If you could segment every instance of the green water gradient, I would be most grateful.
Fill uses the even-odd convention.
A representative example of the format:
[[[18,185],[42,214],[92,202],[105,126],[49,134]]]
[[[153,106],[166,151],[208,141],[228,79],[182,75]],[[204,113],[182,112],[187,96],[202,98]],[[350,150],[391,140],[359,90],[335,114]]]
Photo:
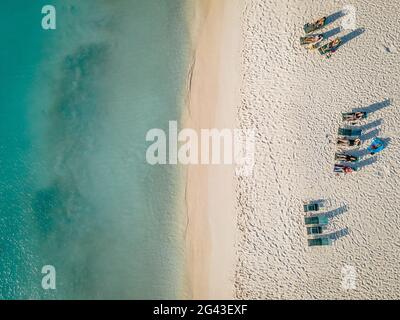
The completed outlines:
[[[183,282],[184,226],[184,196],[182,190],[183,173],[178,166],[149,166],[144,156],[149,143],[145,141],[146,132],[152,128],[167,128],[168,120],[179,120],[189,47],[183,0],[78,0],[36,1],[15,0],[1,2],[0,32],[3,44],[0,53],[0,299],[83,299],[176,298],[182,294]],[[46,31],[41,28],[41,7],[46,4],[55,5],[57,12],[57,29]],[[41,267],[52,264],[56,269],[56,290],[43,290],[41,286]]]

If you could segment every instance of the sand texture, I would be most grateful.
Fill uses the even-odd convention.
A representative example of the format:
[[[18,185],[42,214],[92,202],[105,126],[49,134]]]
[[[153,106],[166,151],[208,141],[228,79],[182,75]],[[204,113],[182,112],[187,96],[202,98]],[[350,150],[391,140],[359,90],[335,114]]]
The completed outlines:
[[[399,175],[400,169],[399,140],[400,126],[400,37],[399,2],[394,0],[369,1],[363,0],[342,1],[298,0],[273,1],[269,0],[245,0],[242,16],[242,85],[238,119],[242,128],[253,128],[257,130],[254,176],[237,178],[236,206],[239,232],[235,285],[235,297],[250,299],[306,298],[341,299],[368,298],[400,298],[400,273],[398,269],[400,254],[400,200]],[[333,173],[334,157],[338,127],[342,124],[340,113],[358,108],[372,111],[367,121],[361,122],[366,134],[361,138],[365,141],[357,153],[363,157],[359,165],[362,169],[356,173],[338,176]],[[343,18],[337,19],[321,31],[330,35],[345,36],[345,42],[330,59],[325,59],[317,52],[308,52],[300,46],[299,41],[304,23],[340,11],[346,3],[356,7],[356,30],[339,29]],[[308,247],[302,208],[303,200],[323,199],[327,202],[324,211],[331,218],[327,231],[335,241],[331,247]],[[387,139],[388,145],[384,151],[374,156],[366,154],[366,148],[375,135]],[[342,269],[345,265],[356,269],[355,289],[344,290]]]

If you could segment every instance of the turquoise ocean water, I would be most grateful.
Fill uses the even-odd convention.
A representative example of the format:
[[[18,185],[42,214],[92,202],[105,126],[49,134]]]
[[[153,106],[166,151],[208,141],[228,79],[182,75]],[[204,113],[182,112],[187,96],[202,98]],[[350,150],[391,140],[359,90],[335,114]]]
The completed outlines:
[[[151,128],[167,128],[169,120],[180,120],[182,91],[186,75],[185,59],[188,53],[187,32],[183,0],[31,0],[7,0],[1,2],[0,34],[2,43],[0,53],[0,299],[175,298],[182,294],[184,283],[183,268],[184,240],[182,173],[180,169],[172,166],[152,167],[145,162],[146,141],[145,134]],[[44,31],[41,27],[41,7],[46,4],[55,5],[57,12],[57,30]],[[41,286],[41,267],[52,264],[56,269],[56,290],[43,290]]]

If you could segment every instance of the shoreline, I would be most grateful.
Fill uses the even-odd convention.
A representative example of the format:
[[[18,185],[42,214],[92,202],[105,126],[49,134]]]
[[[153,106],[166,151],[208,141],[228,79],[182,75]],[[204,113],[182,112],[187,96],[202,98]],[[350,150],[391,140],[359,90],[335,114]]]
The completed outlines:
[[[190,165],[187,169],[187,178],[185,194],[187,210],[186,254],[186,271],[189,284],[189,299],[234,299],[234,273],[236,261],[235,243],[236,233],[234,167],[223,165]],[[184,127],[198,130],[206,128],[228,128],[232,129],[236,127],[236,110],[239,94],[240,23],[239,0],[223,1],[196,2],[194,10],[194,19],[191,24],[192,29],[193,55],[188,78],[186,107],[183,118]]]

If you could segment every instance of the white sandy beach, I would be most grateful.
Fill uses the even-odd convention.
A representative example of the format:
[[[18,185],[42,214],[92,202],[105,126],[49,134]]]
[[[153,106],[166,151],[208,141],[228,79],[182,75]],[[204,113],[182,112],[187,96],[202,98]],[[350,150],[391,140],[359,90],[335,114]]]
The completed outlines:
[[[398,0],[371,1],[359,0],[344,1],[294,0],[276,1],[268,0],[245,0],[245,9],[242,16],[242,29],[243,47],[242,60],[243,84],[238,118],[242,127],[255,127],[258,133],[256,144],[256,163],[253,177],[238,179],[237,210],[240,240],[238,246],[234,297],[242,299],[311,299],[400,298],[400,274],[398,268],[400,253],[400,188],[399,129],[400,113],[399,105],[400,97],[400,26]],[[336,176],[333,172],[335,145],[338,127],[342,124],[340,113],[366,107],[374,111],[364,123],[369,125],[361,151],[366,149],[374,135],[390,139],[389,147],[374,157],[367,155],[363,158],[361,171],[343,176]],[[345,4],[356,8],[357,28],[364,28],[365,32],[349,40],[328,60],[320,56],[318,52],[308,52],[299,46],[299,38],[303,33],[302,26],[306,23],[341,10]],[[331,218],[328,233],[341,231],[342,235],[329,247],[308,247],[302,209],[302,200],[326,199]],[[356,272],[355,289],[345,290],[342,286],[342,267],[351,266]],[[340,18],[321,31],[334,33],[341,24]],[[355,30],[339,30],[338,36],[347,35]]]
[[[203,299],[232,299],[234,291],[235,247],[236,225],[234,175],[234,167],[225,165],[193,165],[189,167],[186,194],[188,214],[187,242],[188,248],[188,265],[190,288],[190,298]],[[185,126],[196,130],[212,128],[222,129],[227,128],[232,129],[236,127],[235,111],[238,107],[240,76],[240,12],[239,1],[235,0],[206,1],[198,0],[193,25],[194,32],[193,37],[194,49],[190,79],[188,89],[187,112],[184,119]]]
[[[188,267],[191,289],[190,298],[285,299],[313,299],[400,298],[400,280],[397,268],[400,255],[399,210],[400,202],[399,175],[399,135],[400,25],[397,2],[393,0],[373,1],[261,0],[203,1],[194,38],[193,72],[188,97],[187,127],[197,128],[228,128],[257,129],[254,175],[250,177],[234,177],[233,168],[221,166],[193,166],[189,168],[187,188],[188,221]],[[340,112],[348,112],[354,109],[365,109],[371,112],[367,121],[361,123],[364,127],[363,145],[358,152],[362,155],[359,172],[339,176],[333,173],[337,131],[342,124]],[[344,35],[345,42],[330,59],[323,58],[317,51],[309,52],[300,46],[299,37],[303,35],[303,25],[318,18],[340,12],[346,4],[355,7],[356,24],[354,29],[344,29],[341,24],[347,17],[338,18],[320,31],[331,38]],[[327,203],[323,211],[331,218],[326,232],[335,240],[332,246],[308,248],[302,201],[323,199]],[[365,150],[375,135],[390,140],[387,149],[374,156],[368,155]],[[347,268],[355,271],[352,290],[342,286]]]
[[[360,0],[345,1],[289,0],[283,1],[261,0],[242,0],[237,1],[210,1],[201,8],[206,14],[196,30],[193,76],[189,93],[187,125],[195,128],[226,127],[253,128],[257,130],[255,165],[253,177],[233,177],[233,168],[196,166],[189,167],[187,191],[189,272],[192,298],[285,299],[312,299],[399,298],[400,280],[397,268],[400,254],[399,212],[400,201],[399,176],[399,123],[400,25],[397,0],[384,0],[379,2]],[[342,122],[340,113],[364,108],[371,112],[367,121],[362,122],[366,129],[362,148],[361,171],[344,176],[333,173],[337,131]],[[346,41],[330,59],[326,59],[317,52],[308,52],[298,44],[304,23],[341,11],[345,5],[353,5],[356,11],[356,25],[354,30],[341,27],[345,17],[334,21],[321,31],[331,38],[344,35]],[[302,201],[318,199],[327,201],[324,210],[331,219],[326,232],[336,239],[332,246],[308,248]],[[390,139],[388,147],[382,152],[372,157],[364,151],[374,136]],[[343,288],[344,270],[349,267],[355,270],[355,289]],[[235,20],[239,13],[242,22]]]

